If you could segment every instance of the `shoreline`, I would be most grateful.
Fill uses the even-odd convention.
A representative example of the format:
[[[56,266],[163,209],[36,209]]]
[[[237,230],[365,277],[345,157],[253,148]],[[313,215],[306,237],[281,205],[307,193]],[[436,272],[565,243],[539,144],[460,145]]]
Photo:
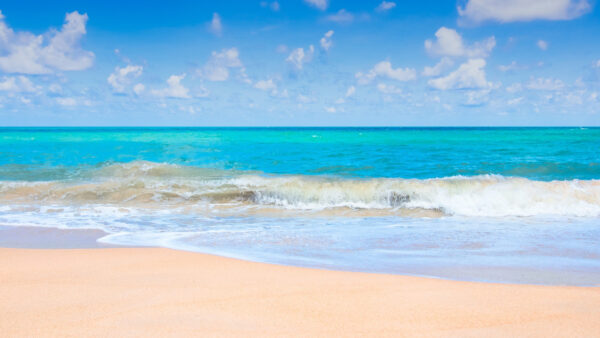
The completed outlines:
[[[34,249],[0,249],[0,331],[9,336],[62,336],[67,335],[104,336],[114,334],[159,336],[201,334],[220,336],[259,335],[361,335],[384,336],[410,335],[429,336],[511,335],[526,336],[596,336],[600,330],[600,289],[596,287],[544,286],[466,282],[420,277],[323,270],[251,262],[211,255],[160,248]]]
[[[388,271],[354,269],[335,266],[303,264],[296,262],[285,262],[262,259],[258,256],[232,254],[226,251],[216,250],[194,250],[190,248],[155,246],[151,245],[115,244],[97,241],[101,238],[111,234],[98,229],[62,229],[50,227],[0,225],[0,248],[33,249],[89,249],[112,248],[160,248],[232,259],[248,262],[330,271],[338,271],[413,277],[465,282],[517,285],[600,287],[597,276],[599,272],[568,270],[552,270],[528,267],[524,268],[513,266],[497,266],[441,265],[437,266],[425,264],[421,266],[407,265],[402,270]]]

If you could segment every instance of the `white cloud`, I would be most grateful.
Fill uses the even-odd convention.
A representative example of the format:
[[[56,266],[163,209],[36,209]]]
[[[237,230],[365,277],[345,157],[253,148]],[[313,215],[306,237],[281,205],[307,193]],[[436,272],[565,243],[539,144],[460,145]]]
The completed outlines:
[[[142,75],[143,70],[143,66],[133,65],[128,65],[125,67],[116,67],[114,72],[109,75],[107,81],[112,87],[114,92],[121,93],[126,92],[127,87],[131,84],[134,79]]]
[[[447,76],[429,80],[428,83],[431,87],[441,90],[458,89],[483,89],[492,87],[492,84],[486,80],[486,75],[484,69],[486,63],[485,59],[470,59],[466,62],[460,65],[458,69],[452,72]]]
[[[512,61],[510,64],[506,65],[499,65],[498,68],[500,71],[505,72],[515,70],[518,68],[516,61]]]
[[[327,16],[325,20],[338,23],[349,23],[353,21],[354,21],[354,16],[352,13],[348,12],[344,9],[340,9],[337,13],[333,14]]]
[[[399,81],[408,81],[416,79],[416,70],[409,68],[398,68],[394,69],[389,61],[382,61],[377,63],[373,68],[366,73],[359,72],[355,74],[359,84],[367,84],[377,77],[383,77]]]
[[[213,13],[212,19],[209,26],[210,31],[217,36],[221,36],[222,34],[222,30],[223,30],[221,18],[219,14],[215,12],[216,13]]]
[[[528,89],[532,90],[555,91],[564,88],[564,84],[561,80],[557,79],[547,78],[532,78],[526,86]]]
[[[276,93],[277,87],[277,86],[273,80],[274,79],[270,79],[266,80],[263,80],[257,81],[254,85],[255,88],[265,91],[275,91]]]
[[[306,103],[310,103],[315,101],[314,98],[300,94],[299,94],[296,99],[298,102],[306,104]]]
[[[582,105],[586,99],[587,92],[584,90],[576,90],[562,95],[560,98],[562,99],[565,104],[570,105]],[[588,95],[587,100],[589,100],[589,96]]]
[[[504,23],[517,21],[546,20],[569,20],[580,16],[590,11],[591,7],[588,0],[469,0],[463,8],[458,7],[458,13],[464,19],[470,22],[495,21]]]
[[[437,64],[432,67],[426,66],[423,71],[421,75],[429,77],[432,76],[437,76],[439,75],[454,64],[454,63],[451,59],[447,57],[443,57]]]
[[[544,51],[546,51],[548,48],[548,42],[547,42],[543,40],[538,40],[536,44],[537,44],[538,48],[539,48]]]
[[[379,12],[384,12],[394,8],[395,6],[396,8],[396,4],[395,2],[387,1],[384,0],[377,6],[375,10]]]
[[[400,94],[402,93],[402,89],[395,87],[397,86],[392,85],[388,85],[383,83],[379,83],[377,86],[377,89],[381,92],[385,94]]]
[[[345,96],[347,98],[351,97],[355,95],[356,90],[355,86],[350,86],[347,90]]]
[[[57,83],[52,83],[48,88],[48,90],[52,93],[57,94],[62,93],[62,87],[61,85]]]
[[[508,105],[516,105],[521,103],[524,99],[524,97],[517,97],[519,98],[515,98],[508,101],[507,102]]]
[[[230,48],[228,49],[223,49],[219,52],[213,51],[209,60],[201,70],[198,70],[198,74],[210,81],[224,81],[228,79],[230,74],[229,71],[230,68],[239,68],[243,78],[245,78],[245,70],[239,56],[239,51],[235,48]]]
[[[69,97],[58,97],[57,99],[56,97],[56,101],[59,105],[66,106],[75,106],[77,105],[77,101],[73,98]]]
[[[189,113],[189,114],[193,115],[201,111],[202,109],[198,107],[190,106],[179,106],[179,110],[185,112]]]
[[[23,76],[17,76],[15,77],[4,77],[2,81],[0,81],[0,91],[17,92],[32,92],[36,91],[36,87],[27,77]]]
[[[485,104],[489,101],[489,97],[490,89],[486,89],[482,90],[470,90],[466,92],[466,100],[463,105],[472,106],[480,106]]]
[[[272,96],[276,96],[282,98],[288,98],[289,94],[287,89],[282,90],[284,91],[279,91],[279,89],[277,83],[271,78],[267,80],[262,80],[258,81],[254,84],[254,88],[267,92]]]
[[[326,10],[329,4],[329,1],[327,0],[305,0],[303,1],[311,6],[323,11]]]
[[[298,48],[293,50],[289,55],[286,60],[289,63],[295,67],[296,69],[301,70],[304,64],[311,61],[314,54],[314,46],[310,45],[306,52],[305,52],[304,48]]]
[[[320,40],[320,44],[322,49],[326,51],[327,51],[331,48],[332,44],[331,36],[332,37],[334,33],[334,31],[332,30],[327,31],[325,34]]]
[[[600,59],[598,60],[594,63],[594,67],[596,68],[600,68]]]
[[[350,86],[347,90],[344,97],[342,97],[338,98],[335,102],[337,104],[341,104],[345,103],[347,98],[353,97],[355,94],[356,90],[355,86]]]
[[[133,90],[136,95],[140,95],[145,89],[145,86],[143,84],[139,83],[133,87]]]
[[[76,11],[66,14],[64,23],[60,30],[52,29],[40,36],[29,32],[16,32],[7,25],[0,11],[0,56],[0,70],[7,73],[40,74],[46,74],[58,71],[73,71],[87,69],[92,65],[94,58],[94,53],[81,49],[79,42],[86,33],[87,14],[80,14]]]
[[[158,90],[153,90],[152,93],[156,96],[160,97],[179,98],[190,98],[189,89],[182,85],[181,81],[185,78],[186,74],[179,75],[172,75],[168,78],[167,82],[168,86],[165,88]]]
[[[507,87],[506,86],[506,91],[510,93],[514,93],[522,91],[523,87],[521,83],[515,83],[511,85]]]
[[[424,44],[427,51],[428,52],[435,55],[457,57],[462,56],[470,58],[484,58],[488,56],[497,43],[494,36],[488,38],[482,41],[477,42],[470,46],[466,46],[460,34],[457,33],[456,30],[442,27],[435,32],[436,40],[426,40]]]
[[[326,112],[331,113],[336,113],[337,111],[337,109],[335,107],[331,106],[326,106],[325,109]]]

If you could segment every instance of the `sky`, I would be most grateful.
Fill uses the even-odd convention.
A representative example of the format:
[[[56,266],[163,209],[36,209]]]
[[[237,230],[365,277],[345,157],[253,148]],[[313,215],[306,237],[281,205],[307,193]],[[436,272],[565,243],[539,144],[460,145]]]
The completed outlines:
[[[595,0],[480,0],[436,1],[378,0],[349,1],[333,0],[205,1],[23,1],[0,2],[0,126],[556,126],[600,126],[600,16]]]

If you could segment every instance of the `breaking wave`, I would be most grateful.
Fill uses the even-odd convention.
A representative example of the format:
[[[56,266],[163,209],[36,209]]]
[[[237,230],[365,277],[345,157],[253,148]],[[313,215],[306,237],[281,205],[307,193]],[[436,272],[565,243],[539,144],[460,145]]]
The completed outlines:
[[[351,179],[317,176],[287,175],[270,176],[255,172],[211,169],[141,161],[122,164],[113,164],[79,171],[75,176],[65,180],[35,182],[25,181],[0,181],[0,205],[25,205],[32,204],[74,206],[87,205],[112,205],[122,207],[161,208],[187,208],[194,211],[223,208],[235,210],[255,210],[302,211],[345,210],[350,213],[368,210],[402,214],[408,211],[427,211],[421,216],[489,216],[493,217],[514,216],[600,216],[600,180],[535,181],[517,177],[506,177],[497,175],[461,176],[427,179],[379,178],[363,179]]]

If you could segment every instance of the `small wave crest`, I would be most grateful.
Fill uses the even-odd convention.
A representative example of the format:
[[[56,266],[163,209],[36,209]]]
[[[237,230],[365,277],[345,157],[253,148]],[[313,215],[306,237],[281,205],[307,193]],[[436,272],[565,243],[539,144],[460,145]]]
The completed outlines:
[[[140,161],[123,164],[112,164],[90,170],[73,179],[41,182],[15,181],[0,181],[0,202],[5,205],[19,204],[106,205],[157,208],[190,207],[216,208],[220,207],[289,210],[305,210],[312,211],[333,209],[402,211],[411,210],[425,210],[439,215],[488,216],[492,217],[552,215],[559,216],[600,216],[600,180],[534,181],[523,178],[486,175],[467,177],[460,176],[431,179],[376,178],[368,179],[352,179],[317,176],[287,175],[272,176],[256,173],[182,166]]]

